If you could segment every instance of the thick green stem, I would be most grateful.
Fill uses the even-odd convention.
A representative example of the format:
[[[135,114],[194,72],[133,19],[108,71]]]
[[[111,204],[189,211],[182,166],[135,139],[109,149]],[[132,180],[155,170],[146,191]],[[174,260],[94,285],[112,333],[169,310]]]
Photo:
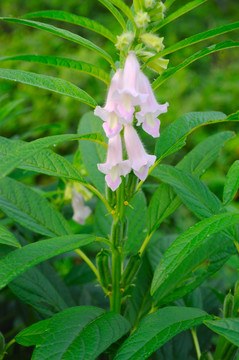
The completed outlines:
[[[111,311],[115,312],[120,313],[121,307],[121,298],[122,300],[121,288],[120,284],[121,280],[121,253],[119,248],[115,248],[112,254],[112,293],[110,297],[110,305]]]
[[[113,247],[112,254],[112,291],[110,297],[110,307],[111,311],[117,312],[120,313],[122,295],[121,294],[121,266],[122,254],[120,248],[121,239],[122,233],[122,226],[120,220],[117,218],[115,218],[113,224],[112,223],[111,239]]]

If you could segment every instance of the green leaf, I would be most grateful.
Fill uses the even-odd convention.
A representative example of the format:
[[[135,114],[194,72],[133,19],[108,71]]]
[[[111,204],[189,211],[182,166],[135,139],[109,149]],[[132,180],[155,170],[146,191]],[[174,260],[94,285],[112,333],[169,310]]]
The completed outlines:
[[[79,142],[79,150],[82,158],[82,162],[83,162],[88,173],[89,177],[92,182],[98,189],[101,193],[105,193],[105,176],[98,170],[97,165],[99,163],[104,163],[106,160],[106,153],[105,149],[101,146],[88,142]],[[82,117],[79,123],[78,130],[78,134],[81,136],[85,136],[83,135],[96,132],[101,134],[105,139],[105,135],[102,126],[102,120],[95,116],[93,112],[88,112]]]
[[[44,338],[44,337],[47,332],[49,327],[50,319],[46,319],[38,322],[26,328],[16,335],[15,339],[18,344],[25,346],[31,346],[40,344]]]
[[[82,306],[70,308],[54,316],[50,321],[48,329],[41,344],[36,347],[32,359],[37,360],[45,360],[51,358],[51,360],[59,360],[64,358],[66,360],[94,360],[112,344],[128,332],[130,327],[128,322],[119,314],[108,312],[102,309],[91,306]]]
[[[190,37],[180,41],[168,47],[154,56],[149,59],[145,64],[144,67],[148,64],[147,63],[151,61],[160,57],[163,57],[176,51],[182,49],[186,47],[194,44],[211,38],[231,31],[239,29],[239,21],[233,23],[221,26],[220,27],[196,34]]]
[[[9,102],[5,105],[1,107],[0,112],[0,126],[2,126],[5,120],[8,116],[16,107],[23,102],[23,99],[19,99],[21,100],[17,100]]]
[[[112,5],[110,1],[106,0],[97,0],[108,9],[116,19],[119,23],[124,31],[127,29],[125,21],[120,12]]]
[[[2,244],[17,247],[21,247],[21,246],[18,240],[14,237],[12,233],[2,226],[0,224],[0,244]]]
[[[167,24],[174,20],[190,11],[207,1],[208,0],[194,0],[192,1],[187,3],[171,14],[167,16],[166,17],[166,18],[161,21],[160,22],[160,23],[152,28],[152,33],[153,33],[157,31]]]
[[[56,135],[38,139],[33,141],[29,143],[26,143],[22,146],[12,151],[6,156],[1,160],[0,167],[0,178],[5,176],[10,173],[13,169],[17,167],[25,160],[35,155],[44,149],[50,146],[59,144],[66,141],[81,140],[93,141],[107,148],[107,146],[103,140],[102,134],[97,133],[90,134],[85,134],[81,136],[74,134]]]
[[[116,67],[115,66],[111,56],[102,49],[90,41],[82,37],[67,30],[55,27],[49,24],[34,21],[30,20],[19,19],[17,18],[0,17],[0,20],[16,23],[29,26],[35,28],[42,30],[44,30],[53,34],[74,42],[83,46],[95,52],[104,58],[111,64],[114,69]]]
[[[202,176],[205,171],[209,168],[219,155],[221,149],[225,142],[235,134],[232,132],[226,131],[210,136],[200,143],[191,151],[177,164],[176,168],[190,173],[198,177]],[[180,206],[181,200],[175,193],[170,185],[164,183],[159,185],[150,202],[148,209],[147,221],[148,223],[148,232],[150,233],[160,226],[160,224]],[[156,167],[151,174],[153,176],[159,179],[160,177],[158,173],[158,167]]]
[[[0,209],[11,218],[23,226],[31,230],[46,236],[66,235],[72,232],[68,223],[52,204],[49,203],[46,199],[30,188],[22,183],[10,178],[5,178],[0,180]]]
[[[88,105],[94,108],[97,104],[93,98],[84,91],[79,88],[75,85],[67,81],[53,77],[35,73],[18,70],[6,69],[0,69],[0,78],[6,80],[17,81],[24,84],[30,85],[47,90],[71,97]]]
[[[236,248],[231,238],[230,238],[222,232],[218,234],[206,238],[201,246],[194,249],[189,257],[179,266],[177,270],[179,274],[183,273],[183,277],[177,277],[175,281],[175,288],[171,291],[166,291],[164,295],[157,297],[157,291],[154,297],[154,301],[159,307],[181,298],[195,289],[219,270],[232,256],[236,254]]]
[[[63,21],[77,25],[86,28],[95,32],[103,36],[108,39],[114,43],[116,42],[116,38],[113,33],[106,28],[106,27],[99,23],[86,17],[76,15],[65,11],[53,10],[42,10],[44,11],[39,11],[31,13],[23,16],[26,18],[45,18]]]
[[[130,21],[134,24],[134,17],[133,13],[129,7],[127,6],[123,0],[109,0],[110,4],[111,3],[122,11]]]
[[[167,9],[177,0],[166,0],[164,5],[165,5]]]
[[[66,159],[49,149],[44,149],[39,152],[33,156],[29,158],[18,166],[21,170],[22,169],[29,171],[33,171],[38,173],[42,173],[51,176],[65,178],[77,181],[83,184],[86,184],[86,182],[83,178],[79,170],[76,168],[69,162]],[[4,158],[4,156],[8,155],[13,151],[18,150],[24,146],[25,142],[21,141],[17,141],[11,140],[0,136],[0,159]]]
[[[124,315],[130,322],[133,329],[137,325],[141,318],[147,314],[150,311],[152,303],[152,298],[150,294],[150,288],[153,274],[148,260],[145,256],[142,260],[142,263],[138,272],[130,293],[130,296],[126,298],[126,303]]]
[[[62,57],[54,56],[45,56],[29,54],[20,55],[0,57],[0,61],[25,61],[39,63],[66,68],[79,71],[95,77],[99,79],[105,83],[105,84],[109,85],[111,80],[109,75],[101,68],[82,61]]]
[[[227,121],[226,115],[220,112],[192,112],[181,116],[170,125],[163,132],[156,143],[155,154],[160,162],[164,158],[174,153],[183,147],[186,143],[186,139],[189,134],[193,131],[199,127],[203,125],[214,123],[221,121]]]
[[[126,216],[128,223],[127,236],[126,241],[123,247],[123,254],[133,253],[137,253],[139,250],[142,243],[145,238],[147,233],[146,228],[146,220],[147,208],[146,199],[144,193],[141,191],[134,196],[126,210]]]
[[[224,214],[216,215],[206,219],[196,224],[187,230],[177,238],[165,253],[154,274],[151,290],[151,294],[155,293],[158,301],[171,291],[172,292],[183,280],[189,269],[185,267],[187,259],[192,259],[191,255],[195,250],[200,249],[204,241],[212,235],[221,231],[239,222],[239,214],[235,213],[226,213]]]
[[[121,346],[113,360],[139,360],[148,359],[149,356],[175,335],[189,328],[200,325],[205,320],[210,317],[205,312],[199,309],[186,307],[165,307],[167,308],[160,309],[146,316],[140,323],[138,327],[131,335]]]
[[[188,206],[191,211],[196,214],[199,219],[203,219],[211,216],[220,212],[221,210],[221,203],[219,199],[206,187],[206,185],[198,179],[195,176],[169,165],[159,165],[157,171],[157,175],[162,181],[167,183],[171,185],[184,203]]]
[[[33,266],[56,256],[76,249],[82,246],[84,246],[94,241],[95,237],[92,235],[84,234],[79,235],[71,235],[51,238],[51,239],[42,240],[25,246],[21,248],[11,252],[6,256],[0,260],[0,289],[6,286],[9,282],[28,269]]]
[[[232,201],[239,187],[239,160],[238,160],[234,162],[230,168],[227,175],[225,185],[224,184],[223,199],[224,205],[226,205]]]
[[[51,283],[50,279],[48,279],[48,274],[44,274],[39,268],[34,267],[34,268],[29,269],[12,281],[10,282],[9,287],[14,294],[16,296],[23,302],[30,305],[32,307],[45,317],[50,317],[59,312],[69,307],[71,305],[66,303],[66,302],[56,288],[54,284]],[[69,291],[66,287],[64,291]]]
[[[180,64],[174,67],[172,67],[163,72],[163,74],[156,79],[152,84],[153,89],[156,90],[160,85],[166,81],[172,76],[179,71],[183,69],[192,63],[203,57],[211,54],[215,52],[228,49],[237,47],[239,46],[239,42],[235,42],[230,40],[221,43],[212,45],[201,50],[192,55],[186,59]]]
[[[215,320],[207,320],[203,323],[213,331],[220,335],[224,336],[226,339],[238,347],[239,347],[239,319],[233,318],[225,318],[227,319]]]
[[[108,239],[111,233],[111,229],[113,218],[112,220],[112,216],[109,216],[109,213],[102,201],[98,201],[96,207],[95,211],[94,226],[94,232],[97,236],[106,238],[107,239]]]

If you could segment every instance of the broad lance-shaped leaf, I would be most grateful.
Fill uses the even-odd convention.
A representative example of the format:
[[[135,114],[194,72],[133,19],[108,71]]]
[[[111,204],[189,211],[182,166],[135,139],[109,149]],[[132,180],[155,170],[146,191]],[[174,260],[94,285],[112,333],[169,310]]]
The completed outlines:
[[[44,30],[53,34],[74,42],[83,46],[95,52],[103,57],[115,68],[115,66],[111,56],[102,49],[90,41],[78,35],[67,30],[55,27],[49,24],[34,21],[30,20],[19,19],[17,18],[0,17],[0,20],[5,21],[21,24],[25,25],[42,30]]]
[[[81,61],[73,59],[63,57],[53,56],[46,56],[30,54],[26,54],[22,55],[17,55],[0,57],[0,62],[11,61],[25,61],[39,63],[66,68],[82,72],[95,77],[99,79],[105,83],[105,84],[109,85],[111,79],[109,75],[101,68],[91,64]]]
[[[43,338],[40,344],[36,346],[33,354],[32,359],[37,360],[59,360],[64,358],[66,360],[74,359],[81,360],[94,360],[112,344],[118,340],[130,330],[130,326],[127,320],[119,314],[112,312],[106,312],[105,310],[91,306],[81,306],[67,309],[57,314],[51,318],[49,324],[43,324],[43,329],[41,333]]]
[[[109,30],[106,27],[99,23],[86,17],[76,15],[65,11],[53,10],[42,10],[44,11],[39,11],[27,14],[22,17],[29,18],[45,18],[63,21],[77,25],[86,28],[95,32],[105,37],[114,43],[116,42],[116,36]]]
[[[226,118],[226,114],[219,112],[194,112],[183,115],[177,119],[164,130],[156,143],[155,154],[160,160],[174,153],[183,147],[186,143],[186,139],[189,134],[198,127],[205,124],[213,123]]]
[[[186,172],[169,165],[159,165],[157,171],[157,175],[162,181],[167,183],[174,187],[174,189],[181,199],[189,208],[200,219],[204,219],[218,213],[222,210],[222,205],[219,199],[205,186],[203,182],[198,179],[194,176]]]
[[[114,360],[139,360],[148,359],[149,356],[174,336],[187,329],[200,325],[202,322],[210,317],[207,313],[199,309],[187,307],[165,307],[167,308],[160,309],[148,315],[142,320],[137,328],[121,346],[115,355]]]
[[[11,178],[4,178],[0,180],[0,209],[8,216],[23,226],[33,231],[49,237],[53,237],[57,235],[66,235],[71,233],[71,229],[68,223],[60,213],[56,209],[56,208],[43,197],[29,187]]]
[[[226,213],[213,216],[197,223],[178,237],[168,249],[165,253],[155,272],[151,288],[151,294],[155,293],[157,300],[158,300],[167,294],[179,285],[180,281],[183,281],[184,273],[180,270],[180,266],[183,266],[185,260],[187,260],[196,249],[201,247],[205,239],[209,238],[210,236],[238,223],[239,223],[239,214],[235,213]]]
[[[223,201],[224,205],[226,205],[232,201],[239,187],[239,160],[238,160],[234,162],[230,168],[227,175],[226,180],[224,187],[223,196]]]
[[[153,33],[157,31],[167,24],[171,22],[181,16],[192,10],[202,4],[206,2],[208,0],[193,0],[193,1],[186,3],[186,5],[180,7],[179,9],[172,13],[167,16],[166,17],[166,18],[160,21],[158,25],[154,26],[151,31]]]
[[[186,59],[180,64],[174,67],[172,67],[163,72],[163,74],[156,79],[152,84],[153,89],[156,90],[160,85],[166,81],[172,76],[179,71],[183,69],[192,63],[203,57],[211,54],[215,52],[232,48],[232,49],[239,46],[239,42],[235,42],[230,40],[221,43],[212,45],[204,49],[197,52]]]
[[[147,207],[146,200],[145,196],[143,192],[138,192],[133,198],[126,210],[126,217],[128,222],[127,231],[127,239],[123,247],[123,254],[133,253],[137,253],[139,250],[142,243],[146,236],[146,221]]]
[[[26,328],[16,335],[15,339],[18,344],[25,346],[32,346],[40,344],[44,338],[45,335],[48,330],[50,321],[52,319],[47,319],[38,322]]]
[[[239,121],[239,111],[234,114],[227,116],[220,112],[194,112],[183,115],[176,120],[163,131],[156,144],[155,153],[158,159],[157,162],[158,163],[164,158],[174,153],[180,149],[185,145],[187,136],[199,127],[205,125],[221,122],[234,121]]]
[[[4,227],[0,225],[0,244],[2,244],[17,247],[21,247],[20,243],[19,242],[10,231],[9,231]]]
[[[95,100],[89,95],[84,91],[79,88],[75,85],[67,81],[50,76],[33,73],[19,70],[5,69],[0,69],[0,78],[6,80],[17,81],[24,84],[30,85],[47,90],[71,97],[88,105],[94,108],[97,104]]]
[[[210,136],[200,143],[183,158],[175,167],[199,177],[201,177],[205,171],[209,168],[219,155],[221,149],[225,142],[235,134],[232,132],[226,131]],[[176,195],[173,189],[170,185],[164,183],[159,185],[150,202],[148,209],[147,221],[148,223],[148,232],[150,233],[158,228],[160,224],[178,208],[182,202],[178,195]],[[160,180],[160,175],[158,172],[158,165],[150,174]]]
[[[120,12],[115,8],[113,4],[111,4],[111,2],[107,0],[97,0],[108,9],[119,23],[124,31],[128,30],[124,19]]]
[[[207,186],[193,175],[190,174],[171,166],[167,165],[160,165],[158,168],[158,175],[161,180],[168,183],[173,187],[175,191],[180,197],[183,203],[201,220],[214,215],[225,211],[222,204],[218,198],[209,190]],[[235,236],[232,229],[229,229],[223,232],[233,240]]]
[[[154,303],[158,306],[162,306],[181,298],[195,289],[219,270],[230,258],[232,256],[236,254],[236,248],[231,238],[222,233],[218,233],[206,238],[202,245],[194,249],[189,257],[182,262],[178,267],[177,272],[180,276],[170,280],[170,284],[174,281],[173,289],[168,291],[166,288],[164,295],[160,293],[157,297],[157,291],[154,297]]]
[[[33,141],[29,143],[25,143],[21,148],[11,152],[5,157],[1,160],[0,167],[0,178],[4,177],[25,160],[33,156],[44,149],[53,145],[54,146],[63,142],[77,140],[84,140],[96,142],[103,146],[107,148],[107,146],[103,140],[102,135],[97,133],[90,134],[81,135],[74,134],[56,135],[38,139]]]
[[[56,177],[65,178],[77,181],[82,184],[86,184],[86,182],[82,176],[79,170],[73,166],[70,162],[63,157],[55,153],[49,149],[44,149],[39,152],[33,156],[29,158],[18,166],[21,169],[37,172]],[[0,137],[0,160],[2,159],[12,151],[18,150],[25,145],[25,142],[12,140],[2,137]]]
[[[0,289],[4,288],[8,283],[26,270],[35,265],[61,254],[74,250],[78,248],[86,245],[94,241],[95,237],[92,235],[84,234],[79,235],[71,235],[56,237],[49,239],[39,241],[25,246],[21,248],[11,252],[6,256],[0,260]]]
[[[205,319],[204,324],[211,329],[211,330],[224,337],[236,346],[239,347],[239,319],[237,318],[225,318],[227,319],[215,320],[206,320]]]
[[[147,63],[160,57],[163,57],[176,51],[186,47],[194,44],[211,38],[231,31],[239,29],[239,21],[233,23],[221,26],[220,27],[196,34],[190,37],[180,41],[168,47],[146,61],[144,67],[147,66]]]
[[[76,305],[69,292],[69,290],[55,272],[53,268],[45,262],[27,270],[22,274],[18,276],[12,281],[8,285],[13,294],[26,304],[30,305],[45,317],[50,317],[59,312],[69,307]]]

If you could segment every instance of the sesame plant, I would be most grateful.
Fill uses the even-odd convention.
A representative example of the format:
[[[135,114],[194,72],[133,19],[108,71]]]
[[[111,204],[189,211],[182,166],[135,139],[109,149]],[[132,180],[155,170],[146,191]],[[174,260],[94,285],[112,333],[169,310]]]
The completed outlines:
[[[199,59],[219,51],[239,47],[239,42],[229,40],[215,43],[192,54],[179,64],[169,64],[168,55],[215,37],[239,29],[239,21],[201,32],[166,47],[160,29],[203,3],[207,0],[188,1],[179,9],[176,1],[134,0],[132,4],[119,0],[97,0],[112,15],[121,29],[119,33],[87,17],[58,10],[38,11],[18,18],[0,17],[13,26],[25,25],[46,32],[46,38],[51,35],[72,41],[103,58],[103,66],[74,59],[42,54],[16,54],[0,57],[0,63],[22,61],[67,68],[87,74],[101,81],[106,97],[104,104],[98,104],[92,96],[69,81],[46,75],[14,69],[0,68],[0,78],[40,88],[70,97],[91,107],[80,120],[77,133],[46,136],[30,142],[0,137],[0,209],[2,213],[0,221],[0,289],[8,287],[12,294],[32,310],[31,322],[14,332],[10,341],[5,343],[4,334],[0,333],[0,359],[9,357],[15,346],[30,347],[31,360],[144,359],[181,360],[190,359],[236,360],[239,344],[239,282],[226,294],[211,279],[232,257],[238,264],[239,238],[238,231],[239,213],[234,201],[239,185],[239,160],[231,164],[220,200],[200,178],[218,157],[226,141],[234,136],[234,132],[219,129],[222,123],[236,125],[239,120],[239,112],[228,114],[216,111],[190,112],[171,122],[161,133],[160,122],[173,105],[168,98],[162,105],[158,99],[161,85],[177,73]],[[193,214],[193,225],[181,233],[169,236],[162,227],[182,204]],[[111,43],[109,52],[78,34],[50,24],[56,20],[77,25],[97,33]],[[198,144],[178,161],[179,157],[166,159],[185,146],[188,135],[204,125],[210,125],[212,134]],[[55,188],[51,190],[29,185],[25,179],[33,174],[42,174],[57,180]],[[68,141],[78,141],[78,151],[69,159],[53,151],[52,147]],[[148,140],[150,151],[143,142],[143,134]],[[64,261],[68,261],[67,271],[63,271]],[[11,103],[5,106],[11,109]]]

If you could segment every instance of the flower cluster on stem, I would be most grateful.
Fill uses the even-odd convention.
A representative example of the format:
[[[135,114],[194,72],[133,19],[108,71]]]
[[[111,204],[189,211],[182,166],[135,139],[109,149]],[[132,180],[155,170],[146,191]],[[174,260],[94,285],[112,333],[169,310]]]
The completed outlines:
[[[118,69],[112,79],[108,93],[105,106],[103,107],[97,106],[94,113],[103,120],[103,127],[106,134],[109,139],[107,157],[106,163],[98,164],[98,170],[107,175],[105,178],[108,186],[114,191],[118,188],[121,182],[121,176],[126,176],[132,170],[137,177],[144,182],[148,173],[149,167],[153,165],[156,159],[155,155],[150,155],[146,152],[139,136],[133,125],[133,119],[137,120],[137,126],[142,125],[143,130],[154,137],[159,137],[159,132],[160,122],[158,116],[163,113],[167,112],[168,103],[161,105],[157,102],[148,79],[140,69],[140,65],[134,52],[130,52],[126,59],[125,64],[123,69]],[[121,132],[122,132],[126,149],[128,155],[128,159],[123,159]]]

